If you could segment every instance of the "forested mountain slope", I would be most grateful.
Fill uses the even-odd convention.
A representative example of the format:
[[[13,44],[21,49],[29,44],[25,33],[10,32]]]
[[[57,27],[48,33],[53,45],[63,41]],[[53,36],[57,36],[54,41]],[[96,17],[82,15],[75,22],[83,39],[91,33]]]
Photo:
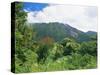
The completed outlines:
[[[52,38],[57,41],[60,41],[66,37],[72,38],[80,42],[86,41],[90,41],[91,39],[92,33],[95,34],[96,37],[96,32],[91,32],[93,31],[89,32],[86,32],[86,33],[75,28],[70,26],[71,25],[56,22],[52,22],[54,23],[37,23],[31,24],[37,33],[38,39],[37,37],[38,40],[47,36],[51,37]]]

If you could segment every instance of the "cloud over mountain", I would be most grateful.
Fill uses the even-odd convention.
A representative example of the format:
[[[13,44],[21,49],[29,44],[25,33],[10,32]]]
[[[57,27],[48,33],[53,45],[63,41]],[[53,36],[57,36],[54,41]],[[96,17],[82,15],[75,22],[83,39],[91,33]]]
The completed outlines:
[[[92,7],[88,6],[89,7],[85,6],[81,6],[67,5],[57,5],[53,4],[52,6],[52,4],[44,8],[40,11],[32,11],[28,12],[28,16],[27,18],[28,22],[33,23],[39,23],[46,22],[44,23],[53,22],[58,22],[71,25],[72,26],[76,28],[86,32],[86,31],[90,30],[93,31],[97,31],[97,7],[91,6]]]

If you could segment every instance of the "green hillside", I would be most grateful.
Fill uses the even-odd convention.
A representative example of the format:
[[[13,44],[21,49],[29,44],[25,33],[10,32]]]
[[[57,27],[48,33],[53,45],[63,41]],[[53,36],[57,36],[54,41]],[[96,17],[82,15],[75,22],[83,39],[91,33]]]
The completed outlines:
[[[48,36],[52,38],[56,41],[60,41],[65,38],[67,37],[72,38],[80,42],[86,41],[90,41],[92,39],[90,37],[93,35],[88,35],[92,33],[88,33],[88,34],[77,29],[70,26],[71,25],[65,24],[55,22],[53,23],[37,23],[31,24],[33,28],[36,32],[37,34],[37,38],[38,36],[37,40],[41,40],[40,39],[45,37]],[[97,32],[93,33],[96,34],[96,33]]]

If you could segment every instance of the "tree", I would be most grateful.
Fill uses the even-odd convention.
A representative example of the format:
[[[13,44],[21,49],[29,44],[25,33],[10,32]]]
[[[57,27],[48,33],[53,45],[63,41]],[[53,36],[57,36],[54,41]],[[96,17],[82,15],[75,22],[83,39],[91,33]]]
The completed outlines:
[[[74,40],[69,38],[65,38],[61,43],[64,47],[64,55],[71,55],[73,53],[78,52],[80,48],[80,44],[79,44]]]
[[[81,48],[79,52],[80,52],[80,54],[84,55],[85,54],[89,54],[95,56],[97,56],[97,42],[95,41],[92,41],[88,42],[84,42],[81,44]]]
[[[48,58],[53,59],[51,60],[56,60],[61,57],[63,56],[63,51],[64,53],[63,48],[63,46],[57,43],[54,43],[54,44],[53,48],[49,49],[49,53]]]
[[[29,72],[30,71],[29,67],[32,67],[30,65],[34,62],[31,60],[36,60],[37,58],[36,54],[37,56],[37,54],[33,52],[32,47],[34,45],[33,41],[35,33],[34,33],[32,28],[31,25],[30,25],[26,23],[26,19],[27,13],[23,11],[22,7],[23,9],[23,3],[19,2],[16,2],[15,5],[15,53],[16,57],[15,61],[16,63],[15,67],[16,71],[14,72],[26,72],[24,71]],[[26,64],[26,63],[30,63],[31,64]],[[28,54],[29,53],[31,54]],[[19,61],[21,62],[18,62]]]
[[[26,17],[26,13],[25,13],[21,10],[22,8],[22,3],[17,2],[16,4],[15,2],[15,38],[16,36],[15,41],[15,46],[16,44],[15,49],[15,54],[17,55],[17,59],[18,58],[24,62],[25,62],[26,58],[25,60],[25,55],[24,55],[23,51],[22,47],[23,49],[22,45],[22,41],[24,37],[21,31],[21,27],[22,29],[24,25],[26,20],[25,17]],[[16,61],[16,60],[15,59],[15,61]]]

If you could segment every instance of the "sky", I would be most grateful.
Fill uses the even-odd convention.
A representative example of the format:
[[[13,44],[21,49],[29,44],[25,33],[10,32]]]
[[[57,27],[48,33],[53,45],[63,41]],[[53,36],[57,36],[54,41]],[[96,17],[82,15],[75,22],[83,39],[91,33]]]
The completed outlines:
[[[24,5],[23,9],[26,13],[27,11],[27,21],[30,23],[45,23],[54,22],[58,22],[66,24],[68,24],[73,27],[85,32],[90,31],[96,31],[97,33],[97,13],[98,15],[97,11],[98,13],[97,9],[98,11],[97,7],[93,6],[80,6],[72,5],[54,4],[38,3],[24,3]]]

